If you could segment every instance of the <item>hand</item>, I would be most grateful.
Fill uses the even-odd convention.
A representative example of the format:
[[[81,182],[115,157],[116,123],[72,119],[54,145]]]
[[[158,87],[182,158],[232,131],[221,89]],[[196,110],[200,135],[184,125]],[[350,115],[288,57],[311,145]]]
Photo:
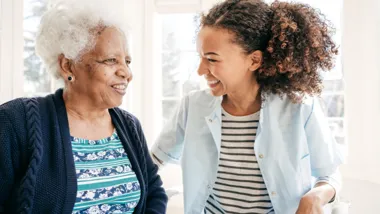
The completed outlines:
[[[305,195],[301,200],[297,211],[296,214],[323,214],[323,206],[319,197],[313,195],[308,193],[308,194]]]
[[[296,214],[323,214],[323,206],[329,203],[333,197],[335,197],[336,192],[334,188],[329,184],[324,182],[320,182],[315,185],[315,187],[302,197],[297,211]]]

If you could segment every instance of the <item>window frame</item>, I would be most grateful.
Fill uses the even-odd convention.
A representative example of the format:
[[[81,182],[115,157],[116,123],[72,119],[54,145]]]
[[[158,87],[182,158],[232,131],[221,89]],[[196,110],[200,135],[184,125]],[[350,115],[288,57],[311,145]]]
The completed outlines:
[[[0,104],[15,98],[23,96],[23,62],[23,51],[23,0],[1,0],[0,13],[0,25],[1,27],[0,44]]]
[[[161,30],[158,16],[166,14],[179,14],[198,13],[203,10],[205,1],[199,0],[191,1],[193,0],[145,0],[145,16],[146,20],[145,25],[145,42],[145,52],[146,52],[148,62],[153,62],[147,64],[144,71],[146,76],[150,76],[151,82],[145,86],[144,101],[144,127],[145,133],[148,139],[148,145],[152,146],[160,132],[162,127],[162,101],[179,100],[182,94],[178,97],[168,97],[164,98],[162,95],[162,82],[161,61],[162,63],[161,54],[161,43],[162,39],[160,32]],[[149,71],[153,71],[153,73],[149,73]]]

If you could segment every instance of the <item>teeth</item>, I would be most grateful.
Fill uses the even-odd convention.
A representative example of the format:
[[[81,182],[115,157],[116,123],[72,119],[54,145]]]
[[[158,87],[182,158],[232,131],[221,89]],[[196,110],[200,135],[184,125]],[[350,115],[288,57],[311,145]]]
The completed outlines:
[[[113,85],[112,87],[116,89],[124,90],[126,87],[126,85]]]
[[[221,82],[219,80],[215,80],[213,81],[207,81],[209,85],[210,84],[215,84]]]

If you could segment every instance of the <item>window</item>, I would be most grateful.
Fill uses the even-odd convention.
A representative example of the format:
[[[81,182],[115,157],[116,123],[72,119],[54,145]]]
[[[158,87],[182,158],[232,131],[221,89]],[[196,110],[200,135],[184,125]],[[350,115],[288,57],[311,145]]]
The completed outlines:
[[[152,47],[153,53],[152,52],[153,61],[152,72],[146,71],[153,82],[153,94],[152,99],[153,108],[149,109],[153,114],[154,121],[152,124],[152,118],[146,118],[149,122],[144,128],[146,133],[147,128],[152,130],[151,135],[146,138],[156,139],[156,138],[169,118],[175,111],[183,95],[195,89],[200,89],[201,78],[197,75],[197,70],[199,63],[199,57],[196,48],[195,42],[198,25],[197,18],[200,6],[194,1],[188,1],[188,7],[182,5],[175,1],[170,4],[161,0],[157,0],[154,11],[152,27],[154,29],[151,37],[153,41]],[[172,191],[176,192],[182,190],[181,167],[176,165],[170,165],[160,172],[161,175],[165,181],[164,186],[169,189],[168,194]],[[168,208],[168,213],[179,213],[183,212],[183,203],[181,195],[171,199]]]
[[[0,0],[0,24],[1,28],[0,45],[0,104],[1,104],[14,98],[19,97],[23,95],[22,90],[22,63],[20,63],[22,60],[21,52],[22,54],[22,0],[16,0],[8,1]]]
[[[48,4],[48,0],[24,0],[24,13],[23,15],[24,19],[23,23],[24,27],[24,33],[23,31],[24,39],[24,65],[23,69],[24,73],[24,92],[26,96],[33,96],[44,95],[52,92],[53,88],[52,80],[51,75],[47,73],[46,69],[44,68],[40,59],[35,52],[35,41],[37,32],[41,17],[46,10]]]
[[[162,38],[160,50],[161,60],[161,75],[162,85],[160,94],[162,105],[162,123],[164,124],[177,106],[182,96],[188,92],[195,89],[199,89],[199,80],[196,72],[199,60],[195,45],[196,31],[198,25],[196,21],[196,14],[192,14],[165,14],[159,15],[159,20]]]

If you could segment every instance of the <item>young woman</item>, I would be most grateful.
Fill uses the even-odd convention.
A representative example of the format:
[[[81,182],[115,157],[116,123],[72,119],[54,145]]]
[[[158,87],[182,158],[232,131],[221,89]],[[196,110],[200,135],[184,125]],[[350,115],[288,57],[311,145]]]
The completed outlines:
[[[343,158],[331,133],[317,97],[321,93],[322,85],[321,70],[328,70],[332,68],[337,49],[331,37],[333,30],[322,14],[317,10],[305,4],[295,3],[276,2],[270,5],[260,0],[228,0],[214,6],[207,14],[201,17],[201,27],[198,35],[197,44],[201,58],[198,73],[207,80],[209,89],[193,92],[184,97],[176,114],[163,131],[152,150],[153,156],[157,162],[163,164],[171,162],[182,164],[183,176],[185,213],[247,213],[318,214],[323,213],[323,206],[332,201],[340,187],[340,181],[338,167],[342,162]]]

